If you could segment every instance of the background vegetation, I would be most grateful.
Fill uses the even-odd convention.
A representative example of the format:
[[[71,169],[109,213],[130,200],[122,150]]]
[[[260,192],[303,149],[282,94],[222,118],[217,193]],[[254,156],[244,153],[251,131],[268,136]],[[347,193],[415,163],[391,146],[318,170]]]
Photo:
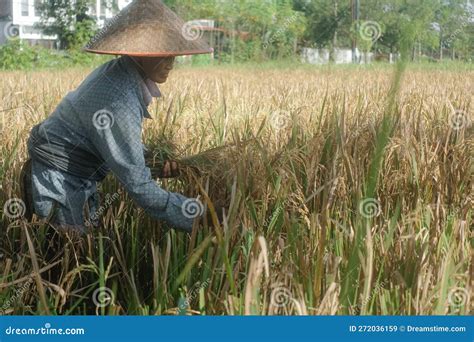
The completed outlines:
[[[406,27],[410,26],[414,36],[411,57],[412,61],[438,61],[446,59],[472,62],[474,54],[474,6],[463,0],[361,0],[356,11],[356,0],[277,0],[267,1],[245,0],[238,1],[222,0],[205,0],[197,2],[190,0],[164,0],[167,4],[185,20],[204,19],[215,19],[218,27],[237,34],[226,36],[223,54],[219,58],[219,63],[231,63],[251,61],[260,62],[277,59],[297,60],[302,47],[326,48],[333,52],[337,49],[357,46],[362,51],[371,51],[377,54],[399,53],[404,39],[402,32],[406,32]],[[53,66],[92,65],[103,58],[88,56],[80,50],[99,29],[87,11],[90,0],[45,1],[39,8],[42,18],[39,26],[46,34],[57,35],[61,53],[40,48],[30,49],[15,42],[0,47],[0,69],[21,69]],[[367,23],[375,25],[376,39],[369,41],[361,38],[361,27]]]
[[[202,17],[223,18],[222,25],[251,33],[250,38],[229,42],[223,65],[203,65],[210,62],[202,56],[194,61],[201,67],[179,66],[160,88],[165,96],[152,104],[155,120],[146,122],[143,139],[158,154],[165,150],[179,160],[194,160],[177,180],[157,180],[162,187],[191,196],[200,195],[212,216],[203,218],[190,237],[176,232],[160,222],[153,221],[133,203],[112,174],[101,185],[103,227],[88,234],[81,244],[65,237],[59,250],[51,251],[44,221],[25,222],[18,199],[20,169],[26,157],[26,142],[31,126],[47,118],[67,92],[76,88],[102,57],[81,54],[67,38],[68,49],[54,54],[13,41],[0,49],[2,68],[49,69],[30,71],[2,71],[0,81],[0,187],[0,314],[254,314],[261,315],[284,314],[472,314],[473,255],[472,210],[474,206],[473,177],[474,134],[472,120],[474,73],[469,61],[472,35],[465,35],[473,26],[453,26],[456,10],[465,11],[459,1],[367,1],[361,8],[361,20],[376,21],[383,29],[380,37],[363,48],[375,51],[402,52],[402,59],[393,67],[387,64],[318,66],[298,64],[293,47],[310,46],[333,48],[350,46],[358,30],[345,1],[274,1],[270,2],[228,1],[202,1],[198,8],[193,1],[167,1],[187,20]],[[226,207],[223,222],[216,221],[214,206]],[[439,60],[447,50],[450,63],[411,63]]]
[[[467,314],[473,309],[470,299],[472,276],[473,141],[472,116],[473,69],[421,69],[411,66],[394,94],[394,72],[386,66],[338,67],[293,66],[289,68],[247,66],[243,67],[179,68],[161,88],[165,97],[153,105],[154,120],[146,122],[144,141],[162,150],[166,141],[179,159],[216,147],[229,146],[216,150],[199,164],[201,175],[188,168],[178,180],[159,181],[163,187],[192,196],[200,194],[207,206],[225,204],[228,209],[222,224],[206,218],[190,237],[171,231],[136,207],[112,175],[100,186],[103,199],[103,228],[88,235],[81,253],[73,240],[63,240],[65,248],[52,258],[46,247],[45,225],[38,221],[29,224],[3,209],[0,234],[0,297],[4,313],[109,314]],[[2,110],[0,160],[0,203],[19,197],[19,171],[26,155],[26,140],[31,126],[48,116],[62,97],[87,75],[89,68],[64,71],[4,72],[0,82]]]

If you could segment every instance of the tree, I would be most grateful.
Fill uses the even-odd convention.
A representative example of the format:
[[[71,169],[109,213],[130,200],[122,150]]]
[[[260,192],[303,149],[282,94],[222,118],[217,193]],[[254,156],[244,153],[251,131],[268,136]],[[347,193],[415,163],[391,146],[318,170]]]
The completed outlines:
[[[436,6],[434,18],[438,32],[439,60],[443,59],[444,49],[452,49],[452,55],[454,58],[454,49],[457,47],[463,49],[459,43],[469,41],[468,37],[469,27],[473,28],[471,19],[473,14],[473,8],[464,0],[438,0]]]
[[[304,13],[294,10],[292,0],[241,0],[237,1],[231,0],[202,0],[197,6],[195,0],[165,0],[166,4],[186,20],[201,19],[213,19],[217,21],[220,28],[224,29],[227,34],[227,49],[230,53],[231,60],[240,60],[257,59],[262,56],[262,52],[265,57],[283,57],[295,54],[297,43],[304,33],[306,26]],[[241,39],[242,35],[248,39]]]
[[[92,0],[50,0],[41,2],[37,5],[41,15],[41,19],[38,26],[46,35],[57,35],[61,48],[68,49],[76,49],[82,47],[93,35],[96,29],[96,25],[94,19],[88,14],[89,8],[92,4]]]
[[[302,11],[308,19],[303,41],[306,46],[337,48],[349,48],[352,44],[351,40],[356,38],[359,48],[388,53],[398,53],[408,31],[414,43],[412,50],[412,59],[419,58],[423,55],[432,55],[441,54],[443,50],[450,49],[452,58],[457,56],[466,59],[472,58],[474,48],[472,41],[474,6],[465,0],[360,0],[360,21],[352,23],[351,8],[351,0],[293,0],[295,10]],[[380,31],[373,41],[360,39],[361,27],[365,23],[372,23],[371,29]]]
[[[343,0],[313,0],[309,1],[301,0],[297,0],[295,3],[296,8],[301,8],[304,10],[308,20],[308,25],[305,36],[305,40],[311,45],[319,47],[331,47],[333,50],[339,46],[350,46],[351,10],[349,1]]]

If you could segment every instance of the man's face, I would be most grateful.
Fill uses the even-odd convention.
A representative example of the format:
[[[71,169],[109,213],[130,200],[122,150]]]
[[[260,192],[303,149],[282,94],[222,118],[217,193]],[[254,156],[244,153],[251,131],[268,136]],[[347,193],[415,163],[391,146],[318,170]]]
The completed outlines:
[[[139,60],[147,77],[151,80],[157,83],[165,83],[171,70],[173,69],[174,65],[175,57],[141,57],[137,60]]]

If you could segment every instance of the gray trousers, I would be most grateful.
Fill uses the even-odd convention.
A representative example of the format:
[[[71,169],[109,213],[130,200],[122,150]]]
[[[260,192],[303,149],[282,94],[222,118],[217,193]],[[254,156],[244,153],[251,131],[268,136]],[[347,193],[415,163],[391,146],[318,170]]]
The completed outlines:
[[[71,192],[74,191],[76,196],[71,196],[74,200],[74,205],[68,206],[69,201],[59,201],[54,195],[58,193],[54,188],[59,186],[54,182],[48,183],[48,170],[41,164],[28,159],[22,166],[20,183],[22,199],[25,204],[25,218],[31,222],[34,214],[44,221],[61,230],[66,231],[74,231],[82,233],[86,233],[89,228],[97,228],[99,225],[98,219],[92,219],[100,201],[97,190],[88,195],[83,193],[81,189],[67,189]],[[82,208],[82,212],[78,216],[76,207],[80,202],[83,198]],[[64,185],[59,188],[66,188],[68,185]],[[45,189],[44,193],[40,193],[42,189]],[[37,175],[33,174],[36,170]],[[72,183],[68,182],[69,187]],[[53,173],[57,171],[51,170]]]

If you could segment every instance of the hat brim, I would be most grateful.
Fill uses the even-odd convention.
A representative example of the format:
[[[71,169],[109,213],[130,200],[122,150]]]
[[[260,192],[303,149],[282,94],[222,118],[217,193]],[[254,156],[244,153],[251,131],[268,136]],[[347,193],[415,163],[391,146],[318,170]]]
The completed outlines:
[[[134,0],[106,24],[90,41],[84,48],[84,51],[92,53],[114,55],[123,55],[149,57],[159,57],[204,54],[208,54],[214,51],[204,38],[200,29],[191,22],[186,23],[180,18],[160,0]]]
[[[214,52],[213,47],[208,50],[193,51],[165,52],[154,53],[144,52],[140,52],[118,51],[104,51],[86,48],[84,48],[84,51],[97,54],[114,55],[125,55],[137,57],[165,57],[180,56],[184,56],[202,54],[210,54]]]

